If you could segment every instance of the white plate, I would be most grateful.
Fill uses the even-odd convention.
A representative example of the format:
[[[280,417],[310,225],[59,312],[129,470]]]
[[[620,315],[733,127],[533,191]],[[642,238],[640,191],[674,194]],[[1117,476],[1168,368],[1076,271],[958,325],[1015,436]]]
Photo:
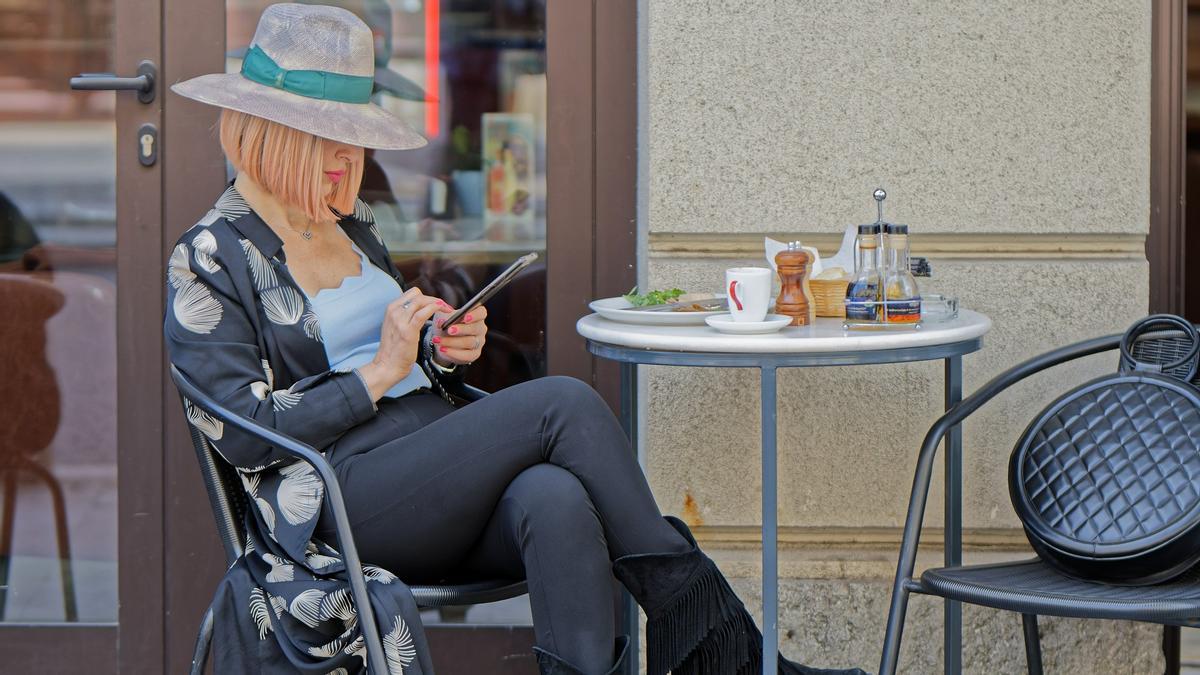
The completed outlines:
[[[589,305],[589,309],[607,319],[618,322],[651,325],[703,325],[706,318],[726,313],[722,311],[701,312],[645,311],[633,311],[630,303],[622,297],[614,297],[592,301]]]
[[[791,323],[793,317],[777,314],[768,314],[764,321],[756,322],[743,322],[735,321],[730,314],[724,313],[714,316],[709,316],[705,320],[708,325],[722,332],[733,334],[762,334],[776,332]]]

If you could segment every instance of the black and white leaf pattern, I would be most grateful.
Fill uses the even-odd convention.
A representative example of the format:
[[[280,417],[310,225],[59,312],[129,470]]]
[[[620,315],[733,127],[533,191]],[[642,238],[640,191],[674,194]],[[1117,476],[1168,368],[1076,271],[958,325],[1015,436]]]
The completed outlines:
[[[239,242],[247,258],[248,264],[255,287],[259,292],[279,286],[278,278],[271,264],[261,252],[248,239],[240,239]]]
[[[261,475],[257,473],[241,473],[240,475],[243,485],[252,498],[258,498],[258,490],[261,483]]]
[[[265,464],[252,467],[234,467],[239,472],[247,474],[251,474],[259,472],[276,464],[282,462],[286,458],[278,458],[272,460]]]
[[[354,655],[362,658],[364,668],[367,663],[367,658],[365,646],[365,638],[360,634],[357,638],[343,649],[343,652],[348,655]]]
[[[321,615],[327,619],[340,619],[344,621],[349,621],[357,615],[351,599],[348,587],[341,587],[326,595],[321,604]]]
[[[270,392],[270,387],[266,382],[259,381],[251,383],[250,388],[254,396],[261,401],[265,401]]]
[[[228,220],[235,220],[240,217],[247,214],[251,211],[250,207],[242,195],[238,192],[234,186],[230,186],[218,199],[215,204],[215,208],[222,216]]]
[[[181,283],[175,295],[173,303],[173,311],[177,322],[186,329],[196,334],[210,334],[222,320],[223,308],[219,300],[215,298],[206,286],[193,279]]]
[[[279,470],[283,478],[279,485],[276,497],[279,508],[286,521],[292,525],[300,525],[316,517],[321,507],[324,488],[321,480],[306,462],[297,462]]]
[[[338,636],[326,644],[315,647],[309,647],[307,650],[310,655],[325,658],[330,658],[340,653],[347,643],[346,638]]]
[[[192,243],[194,250],[195,248],[194,258],[198,266],[210,273],[217,273],[221,268],[214,258],[218,249],[217,241],[211,231],[207,229],[203,229],[193,238]]]
[[[275,523],[275,514],[269,503],[264,499],[256,497],[255,502],[271,536],[274,537]]]
[[[281,412],[290,409],[299,404],[304,392],[293,392],[290,388],[287,390],[270,392],[273,403],[273,409],[277,412]]]
[[[271,607],[276,615],[277,620],[281,618],[283,613],[288,609],[286,600],[282,597],[268,594]]]
[[[339,561],[338,558],[321,553],[320,549],[310,540],[306,545],[306,563],[311,568],[318,569],[326,567]]]
[[[353,215],[356,219],[365,224],[375,224],[375,219],[373,212],[367,203],[360,198],[356,198],[354,205]]]
[[[274,383],[273,371],[269,362],[265,359],[261,359],[261,362],[268,387],[268,389],[273,389]]]
[[[198,429],[211,441],[221,440],[223,433],[223,423],[200,408],[185,399],[185,412],[188,422]]]
[[[398,614],[394,619],[393,629],[382,637],[383,646],[389,669],[393,673],[403,673],[405,668],[409,666],[415,658],[416,654],[415,646],[410,632],[407,625]]]
[[[289,613],[297,619],[311,627],[317,627],[322,621],[320,614],[320,604],[325,594],[320,589],[306,589],[297,595],[290,604]]]
[[[303,328],[306,336],[318,342],[323,342],[319,320],[315,312],[311,308],[303,314]]]
[[[170,285],[177,289],[186,283],[193,282],[196,276],[190,267],[188,248],[186,244],[180,243],[174,249],[169,259],[168,266],[168,278]]]
[[[294,580],[294,566],[287,560],[278,556],[269,553],[265,553],[260,557],[273,567],[266,577],[268,582],[277,583]]]
[[[296,290],[287,286],[281,286],[261,292],[259,296],[268,319],[278,325],[294,325],[299,321],[305,309],[304,300]]]
[[[265,599],[263,589],[256,587],[251,591],[249,606],[250,613],[258,629],[259,639],[264,640],[268,633],[272,631],[271,623],[268,612],[268,607]]]
[[[195,225],[206,228],[214,224],[218,219],[222,218],[221,212],[215,208],[212,208]]]
[[[383,584],[390,584],[396,581],[397,577],[390,572],[382,568],[372,565],[362,565],[363,575],[368,579],[376,581]]]

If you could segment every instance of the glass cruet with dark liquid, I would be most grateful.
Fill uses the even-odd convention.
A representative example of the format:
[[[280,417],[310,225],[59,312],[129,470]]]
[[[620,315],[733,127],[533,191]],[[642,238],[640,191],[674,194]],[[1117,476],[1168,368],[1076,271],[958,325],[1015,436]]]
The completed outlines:
[[[860,321],[881,321],[881,277],[879,266],[878,244],[881,225],[875,224],[858,225],[857,254],[855,273],[847,286],[845,306],[847,320]]]

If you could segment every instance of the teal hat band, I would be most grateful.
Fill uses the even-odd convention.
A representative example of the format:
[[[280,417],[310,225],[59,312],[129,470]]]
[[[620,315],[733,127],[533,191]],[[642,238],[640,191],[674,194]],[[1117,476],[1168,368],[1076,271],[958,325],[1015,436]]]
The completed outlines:
[[[310,70],[284,70],[256,44],[247,51],[242,63],[241,74],[248,79],[261,84],[310,98],[360,104],[369,103],[373,88],[373,78],[368,76],[354,76],[324,71]]]

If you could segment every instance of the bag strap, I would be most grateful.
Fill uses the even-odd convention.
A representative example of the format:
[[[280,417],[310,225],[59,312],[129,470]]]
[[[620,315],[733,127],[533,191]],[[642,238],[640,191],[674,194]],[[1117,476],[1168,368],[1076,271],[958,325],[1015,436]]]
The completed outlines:
[[[1122,337],[1120,344],[1121,364],[1120,368],[1124,373],[1129,371],[1157,373],[1167,373],[1181,367],[1186,367],[1185,375],[1174,375],[1188,382],[1195,376],[1197,369],[1197,357],[1200,353],[1200,334],[1192,323],[1177,315],[1169,314],[1155,314],[1143,318],[1132,324]],[[1159,363],[1140,361],[1134,357],[1132,349],[1138,338],[1149,332],[1163,329],[1173,329],[1182,332],[1189,341],[1190,345],[1187,351],[1182,357],[1167,363]]]

